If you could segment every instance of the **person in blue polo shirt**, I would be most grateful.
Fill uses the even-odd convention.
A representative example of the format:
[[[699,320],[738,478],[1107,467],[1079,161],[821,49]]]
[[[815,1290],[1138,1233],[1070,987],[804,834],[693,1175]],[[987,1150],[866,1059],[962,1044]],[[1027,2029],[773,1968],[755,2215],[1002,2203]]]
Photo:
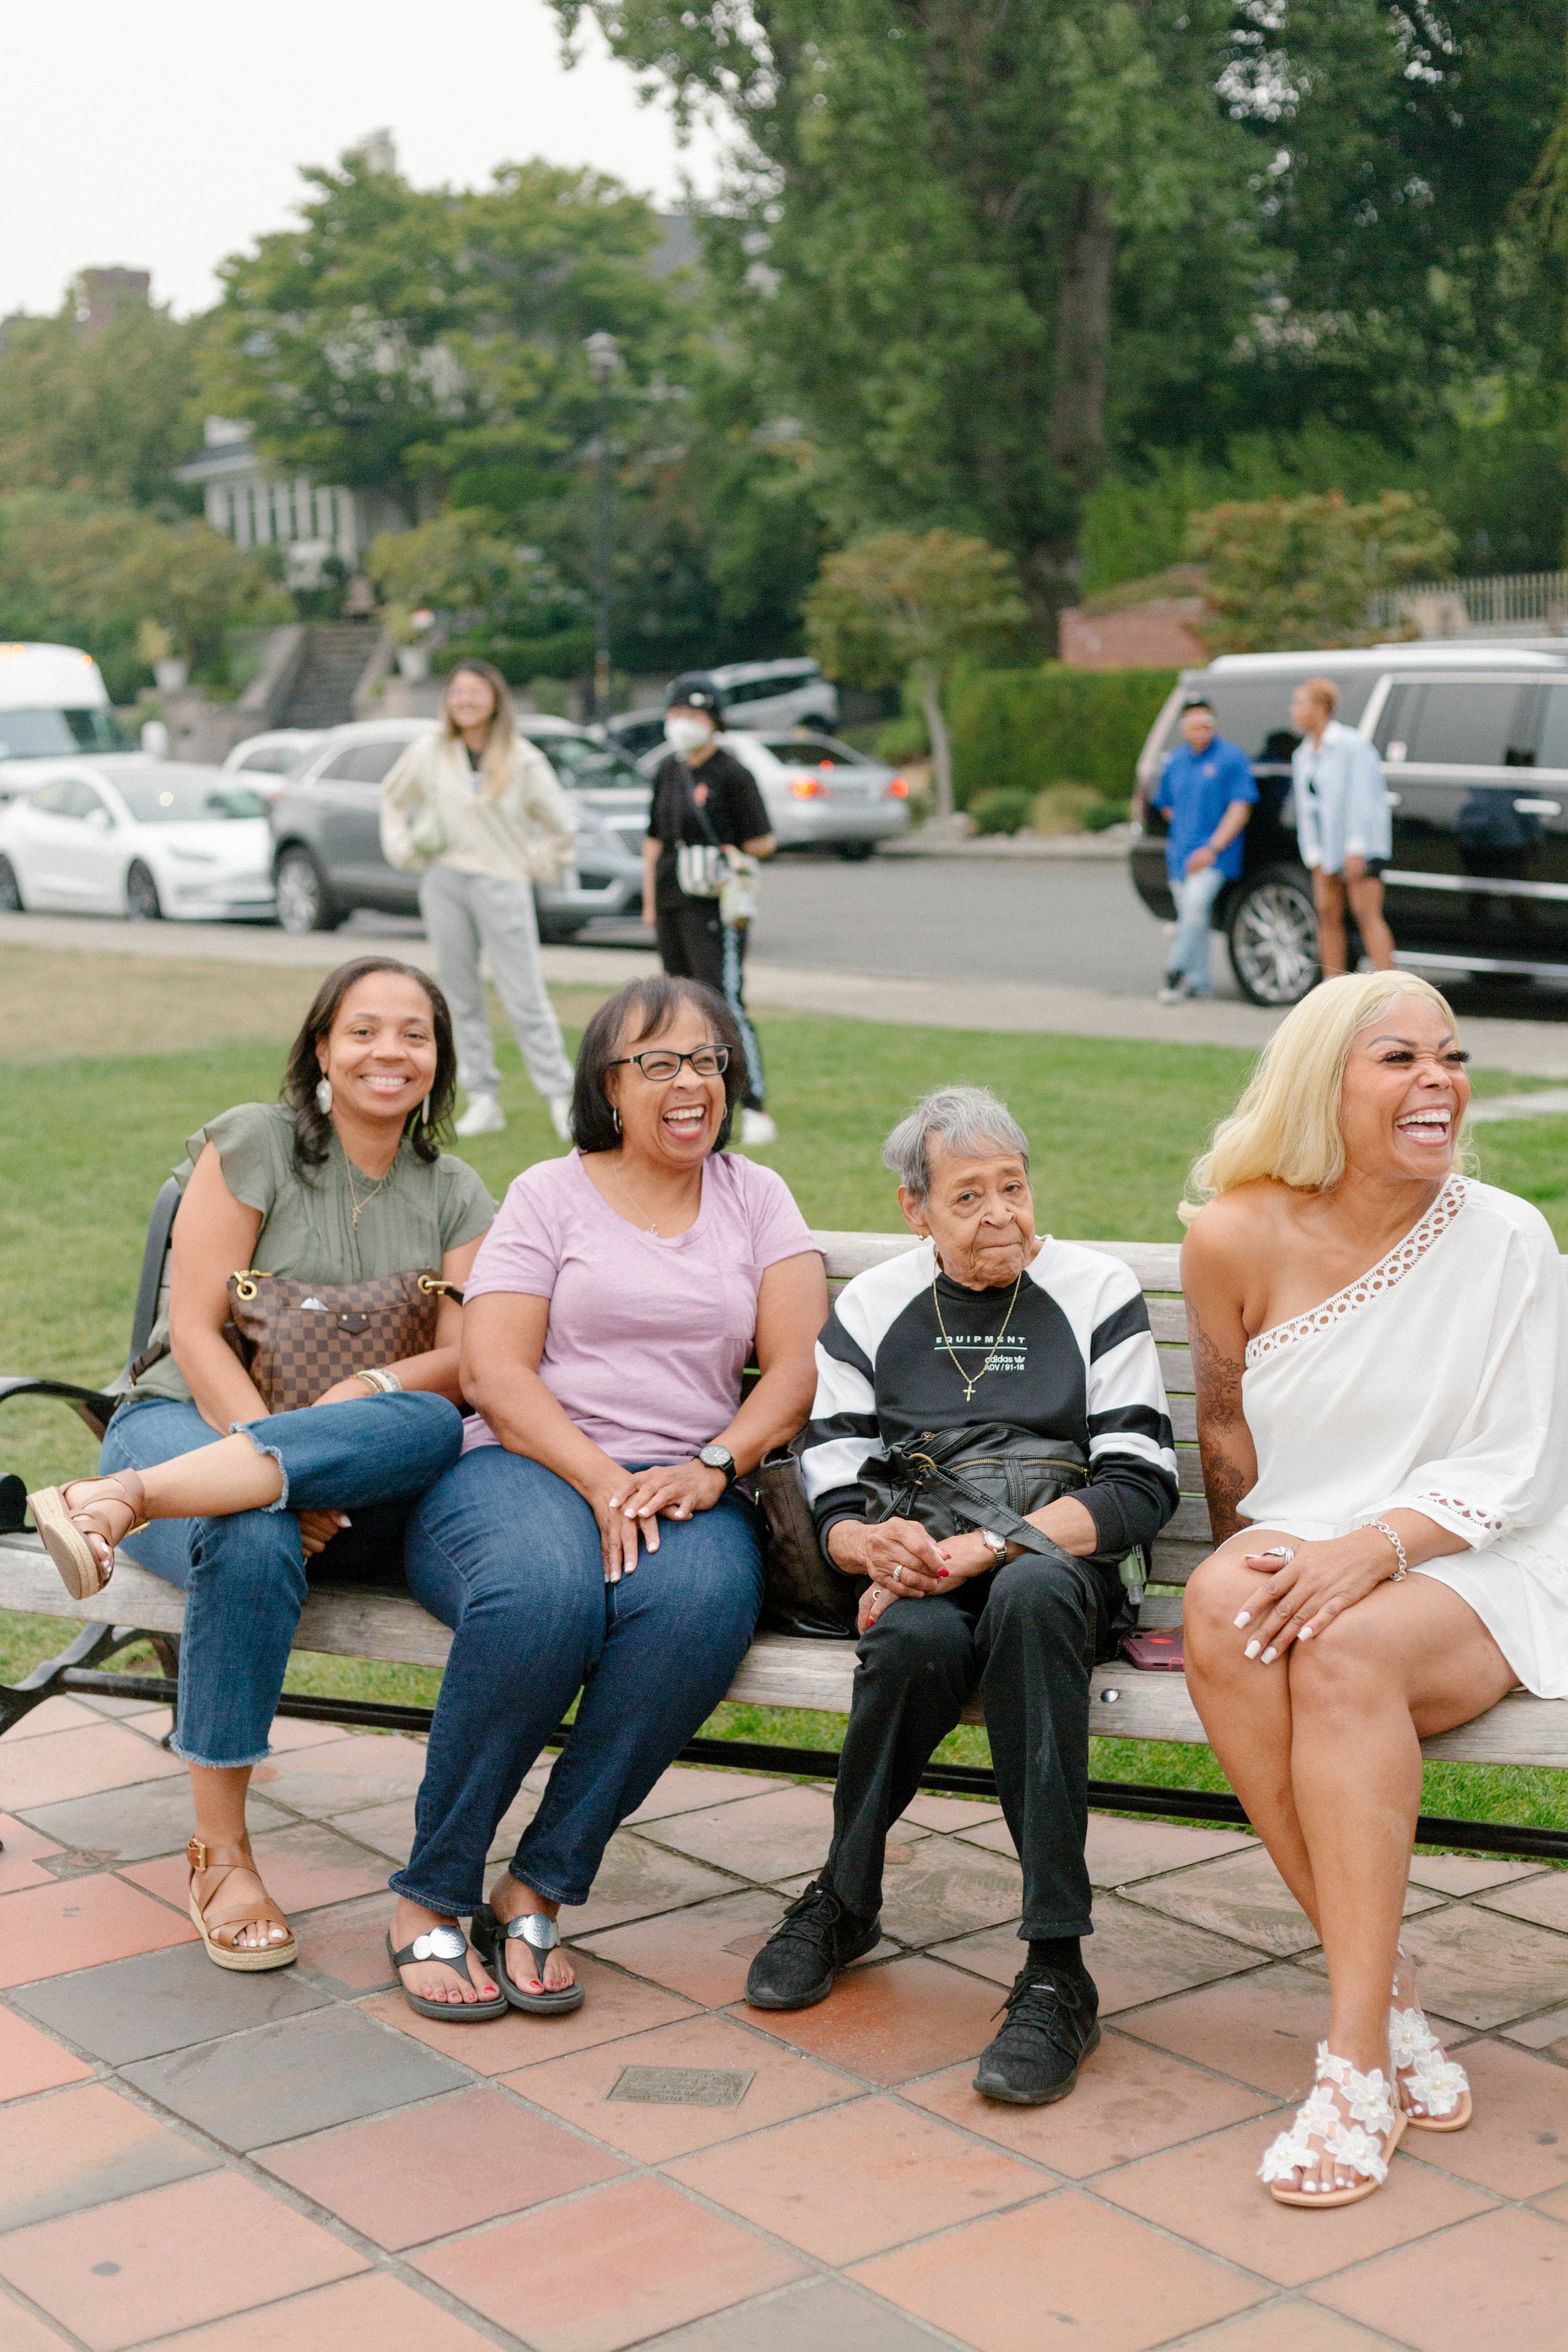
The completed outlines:
[[[1258,796],[1249,761],[1241,750],[1218,735],[1213,708],[1195,696],[1184,704],[1179,723],[1183,745],[1167,757],[1151,804],[1168,819],[1165,862],[1179,919],[1158,1001],[1164,1004],[1210,996],[1209,937],[1211,910],[1220,890],[1242,872],[1243,832]]]

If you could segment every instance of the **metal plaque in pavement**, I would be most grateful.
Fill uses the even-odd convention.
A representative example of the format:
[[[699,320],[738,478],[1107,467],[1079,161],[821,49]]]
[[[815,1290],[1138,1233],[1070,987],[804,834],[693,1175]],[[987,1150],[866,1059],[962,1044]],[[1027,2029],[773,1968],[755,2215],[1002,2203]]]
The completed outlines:
[[[754,2078],[754,2072],[641,2064],[624,2067],[607,2095],[608,2099],[657,2105],[738,2108]]]

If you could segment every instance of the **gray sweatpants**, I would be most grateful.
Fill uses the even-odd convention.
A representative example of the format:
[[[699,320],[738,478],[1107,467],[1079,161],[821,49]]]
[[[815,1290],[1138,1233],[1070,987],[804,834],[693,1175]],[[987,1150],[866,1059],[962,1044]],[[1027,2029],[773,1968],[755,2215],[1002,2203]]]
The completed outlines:
[[[469,1095],[499,1093],[500,1085],[480,971],[480,950],[488,955],[494,982],[534,1087],[546,1100],[571,1095],[574,1075],[542,979],[533,895],[530,886],[498,877],[462,872],[438,864],[426,869],[419,885],[420,909],[453,1017],[460,1081]]]

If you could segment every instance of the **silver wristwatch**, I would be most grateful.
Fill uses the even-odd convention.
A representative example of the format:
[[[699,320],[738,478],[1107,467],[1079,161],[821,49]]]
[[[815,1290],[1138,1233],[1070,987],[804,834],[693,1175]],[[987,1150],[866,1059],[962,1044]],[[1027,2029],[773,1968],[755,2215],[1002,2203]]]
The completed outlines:
[[[981,1528],[975,1530],[992,1552],[995,1565],[1000,1566],[1006,1563],[1009,1547],[1007,1541],[996,1532],[985,1528]]]
[[[730,1450],[719,1443],[710,1443],[700,1449],[695,1458],[706,1467],[721,1471],[724,1474],[726,1491],[734,1485],[738,1474],[734,1459]]]

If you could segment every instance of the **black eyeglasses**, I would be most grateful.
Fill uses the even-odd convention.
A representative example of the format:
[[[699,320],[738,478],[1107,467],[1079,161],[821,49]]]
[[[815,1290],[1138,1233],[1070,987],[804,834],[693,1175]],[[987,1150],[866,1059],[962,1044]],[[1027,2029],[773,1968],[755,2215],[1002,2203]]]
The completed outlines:
[[[730,1049],[723,1045],[706,1045],[689,1052],[679,1053],[669,1049],[654,1049],[637,1055],[621,1057],[605,1065],[606,1069],[628,1064],[637,1066],[646,1080],[665,1083],[678,1076],[682,1065],[689,1063],[694,1075],[700,1077],[722,1076],[729,1066]]]

